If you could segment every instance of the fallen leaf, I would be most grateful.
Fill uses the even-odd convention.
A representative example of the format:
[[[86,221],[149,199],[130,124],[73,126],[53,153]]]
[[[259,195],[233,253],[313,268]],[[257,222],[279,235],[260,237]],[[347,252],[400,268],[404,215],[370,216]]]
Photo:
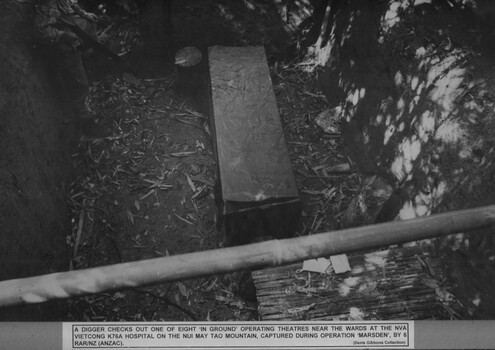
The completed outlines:
[[[334,187],[330,187],[332,188],[326,189],[324,190],[323,193],[325,197],[329,198],[335,193],[337,189]]]
[[[150,190],[147,194],[146,194],[139,198],[140,201],[141,199],[141,201],[145,199],[154,193],[155,193],[155,189]]]
[[[187,288],[183,283],[179,282],[177,282],[177,285],[181,294],[187,299],[189,296],[189,292]]]
[[[320,191],[306,190],[301,190],[301,192],[306,194],[313,195],[323,195],[324,193]]]
[[[134,216],[130,210],[128,209],[126,212],[128,220],[132,223],[130,224],[134,224]]]
[[[193,223],[182,217],[174,213],[175,216],[182,221],[190,225],[194,225]]]
[[[150,188],[158,188],[163,190],[165,189],[169,189],[173,187],[173,185],[165,184],[159,181],[152,180],[148,179],[144,179],[142,180],[151,184]]]
[[[208,119],[209,118],[204,115],[200,113],[193,110],[187,109],[186,110],[187,112],[193,116],[200,118]]]
[[[190,187],[192,191],[192,192],[196,192],[197,189],[196,188],[193,182],[189,176],[187,175],[185,175],[187,179],[188,183],[188,184]]]
[[[336,165],[326,169],[327,173],[328,172],[340,173],[349,172],[351,168],[349,163],[342,163],[337,165]]]
[[[121,292],[118,292],[114,294],[114,298],[118,299],[122,299],[126,297],[126,294]]]
[[[196,151],[184,151],[186,152],[181,152],[171,153],[169,154],[170,156],[178,158],[187,157],[191,155],[196,153]]]
[[[454,300],[455,300],[455,298],[453,294],[441,288],[436,288],[435,290],[436,294],[442,302],[450,302]]]
[[[191,198],[191,199],[195,199],[197,197],[203,192],[206,187],[207,186],[202,186]]]

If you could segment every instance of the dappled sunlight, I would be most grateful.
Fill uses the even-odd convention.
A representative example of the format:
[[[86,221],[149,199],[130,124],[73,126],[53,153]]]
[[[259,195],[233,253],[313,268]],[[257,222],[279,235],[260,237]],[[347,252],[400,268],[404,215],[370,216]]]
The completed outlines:
[[[384,136],[383,145],[386,146],[389,142],[391,138],[395,133],[395,125],[388,125],[386,131],[385,129]]]
[[[355,114],[357,109],[360,102],[366,95],[366,88],[361,87],[359,88],[350,88],[346,98],[340,105],[336,107],[336,111],[337,115],[340,119],[348,122],[351,121]]]
[[[447,54],[444,47],[440,49],[422,46],[414,51],[416,59],[415,65],[410,65],[407,70],[397,70],[393,76],[393,84],[402,93],[396,98],[386,97],[381,100],[375,117],[371,119],[369,127],[361,126],[363,140],[382,136],[383,150],[370,150],[381,157],[376,160],[383,166],[387,166],[398,186],[405,186],[408,200],[404,202],[398,217],[405,219],[428,215],[434,211],[446,192],[454,188],[459,177],[466,175],[453,172],[443,173],[446,170],[428,162],[432,154],[438,154],[437,160],[453,152],[464,155],[455,160],[456,164],[470,159],[470,147],[465,145],[465,140],[469,134],[469,127],[477,117],[472,116],[484,112],[486,106],[480,106],[474,99],[461,105],[460,100],[466,97],[466,64],[472,56],[467,50],[453,49]],[[350,119],[359,113],[360,104],[363,100],[357,93],[358,88],[349,91],[346,102],[347,110],[346,117]],[[449,177],[449,181],[442,181],[443,176]],[[448,170],[454,164],[445,164]],[[471,123],[465,120],[471,115]],[[390,153],[387,159],[382,156]],[[446,40],[444,45],[451,45]],[[427,181],[428,177],[435,181]]]
[[[339,294],[344,297],[350,294],[351,290],[351,287],[345,284],[341,284],[339,287]]]
[[[331,55],[334,41],[334,37],[332,37],[330,41],[326,44],[322,45],[322,41],[319,39],[313,47],[308,50],[312,58],[312,64],[305,65],[306,71],[311,72],[318,66],[325,66],[329,59]]]
[[[399,87],[403,84],[404,78],[403,80],[403,76],[399,69],[395,74],[394,80],[397,87]]]
[[[374,172],[373,163],[380,169],[386,169],[386,176],[400,200],[401,209],[396,211],[401,219],[412,218],[437,212],[451,193],[457,191],[460,183],[467,184],[466,179],[477,174],[473,167],[473,152],[478,152],[474,161],[485,166],[481,150],[488,140],[472,138],[475,126],[490,115],[495,116],[495,100],[486,85],[473,71],[473,60],[477,60],[477,55],[467,41],[462,45],[458,43],[449,24],[438,24],[432,19],[447,8],[436,3],[428,1],[394,0],[389,2],[378,12],[369,15],[376,17],[363,19],[363,15],[348,5],[347,21],[343,26],[330,56],[339,53],[340,61],[329,63],[340,71],[335,79],[345,96],[340,102],[341,116],[351,148],[356,147],[353,155],[364,168],[363,172]],[[378,38],[367,37],[366,28],[361,23],[379,23]],[[334,29],[331,34],[339,34]],[[344,51],[351,46],[352,50]]]
[[[443,181],[429,189],[427,184],[424,189],[417,193],[414,198],[405,202],[398,215],[399,219],[403,220],[416,218],[417,217],[426,216],[430,215],[438,202],[440,202],[445,194],[446,190],[446,183],[447,182]]]
[[[283,0],[273,0],[273,4],[274,4],[280,17],[281,21],[283,21],[289,30],[293,30],[301,26],[306,20],[312,16],[312,11],[313,7],[310,0],[296,0],[292,2]],[[293,11],[295,7],[298,11]],[[248,0],[242,0],[245,2]]]
[[[357,286],[361,278],[362,277],[349,277],[345,279],[344,279],[340,285],[339,286],[339,294],[342,296],[347,296],[352,291],[353,287]]]
[[[433,186],[431,194],[432,198],[441,199],[446,192],[448,188],[447,183],[446,181],[441,181],[435,186]]]
[[[227,21],[231,21],[235,18],[234,17],[233,13],[224,6],[222,4],[218,4],[217,6],[223,18]]]
[[[359,265],[357,266],[351,266],[352,270],[353,275],[354,274],[358,274],[363,273],[365,269],[364,268],[364,267]]]
[[[399,181],[402,181],[408,177],[412,176],[413,168],[413,163],[418,157],[421,151],[421,141],[414,135],[409,139],[405,138],[398,147],[398,155],[393,162],[391,166],[391,171]]]
[[[444,244],[449,246],[453,251],[464,250],[468,249],[469,247],[469,241],[465,233],[457,233],[459,234],[454,234],[449,236],[447,241],[444,242]]]
[[[344,279],[343,283],[351,287],[355,287],[359,283],[360,279],[359,277],[349,277],[345,279]]]
[[[415,135],[409,139],[404,140],[401,146],[401,149],[403,153],[406,160],[412,163],[412,162],[416,160],[421,151],[421,144],[420,139],[419,141]]]
[[[383,16],[381,21],[382,25],[381,26],[384,33],[386,33],[393,27],[399,23],[401,19],[400,16],[401,11],[402,11],[408,7],[408,1],[401,0],[403,1],[390,1],[389,8]]]
[[[368,270],[379,268],[383,268],[386,262],[386,258],[389,252],[387,251],[378,251],[380,252],[376,252],[365,255],[365,262],[368,264],[366,265]]]
[[[458,121],[452,120],[444,120],[441,124],[437,129],[435,134],[435,138],[444,142],[449,143],[453,143],[458,142],[462,138],[466,136],[466,132]]]
[[[364,319],[366,315],[363,311],[358,308],[354,307],[351,307],[349,310],[349,315],[351,320],[362,320]]]
[[[346,100],[346,110],[349,114],[346,119],[352,118],[352,116],[359,103],[359,101],[363,99],[364,98],[366,93],[366,89],[363,87],[359,88],[357,88],[349,91]]]
[[[435,124],[436,120],[433,113],[431,111],[427,110],[422,113],[420,117],[419,122],[416,126],[416,131],[418,136],[421,140],[423,143],[427,142],[430,136],[431,136],[435,129]]]
[[[255,5],[250,1],[246,0],[242,0],[242,1],[246,7],[247,8],[252,11],[255,10]]]
[[[416,0],[412,2],[409,0],[393,0],[389,2],[389,6],[387,10],[381,19],[381,26],[382,34],[379,38],[379,42],[383,44],[384,37],[390,30],[401,22],[401,17],[402,13],[408,9],[411,5],[418,6],[424,4],[430,4],[432,0]]]
[[[313,63],[306,66],[307,71],[311,72],[318,66],[322,67],[326,65],[330,59],[332,52],[332,48],[336,47],[335,43],[336,39],[335,28],[333,28],[328,38],[326,34],[331,8],[330,4],[328,4],[325,10],[325,14],[323,22],[321,31],[314,45],[308,49],[308,59]]]
[[[414,206],[414,204],[409,200],[404,203],[402,208],[399,213],[399,217],[401,220],[405,220],[412,219],[417,217]]]
[[[356,17],[355,13],[351,13],[348,23],[346,27],[340,37],[340,44],[341,46],[344,45],[347,40],[351,37],[353,28],[353,22],[355,21]]]
[[[454,102],[464,90],[460,88],[464,80],[465,69],[458,67],[451,67],[463,62],[462,58],[460,59],[454,55],[452,55],[445,58],[438,64],[431,67],[428,73],[428,79],[426,83],[428,87],[431,87],[430,98],[439,106],[448,111],[454,110]]]
[[[495,145],[493,137],[495,114],[495,76],[492,63],[479,41],[480,30],[472,17],[467,24],[460,19],[470,11],[461,12],[458,0],[448,1],[395,0],[378,2],[354,1],[330,2],[335,5],[330,13],[329,26],[312,51],[315,64],[326,65],[325,70],[315,70],[319,75],[322,71],[322,85],[333,119],[340,117],[337,126],[348,149],[352,168],[356,170],[360,183],[347,207],[341,213],[346,218],[341,227],[415,218],[441,212],[484,205],[493,204],[494,185],[487,182],[493,182]],[[356,286],[343,279],[337,290],[341,296],[352,297],[353,293],[383,288],[363,279]],[[381,198],[373,188],[390,188]],[[386,257],[376,264],[365,265],[378,271]],[[361,266],[352,272],[362,273]],[[483,203],[475,202],[482,197]]]
[[[355,321],[359,320],[448,318],[444,311],[445,307],[456,309],[455,300],[446,300],[442,296],[449,285],[438,268],[441,262],[436,255],[432,245],[419,244],[414,247],[392,247],[388,249],[366,253],[350,254],[348,258],[352,270],[343,274],[299,273],[300,264],[291,266],[274,268],[262,274],[258,271],[253,273],[255,285],[260,291],[260,309],[263,315],[269,316],[272,321],[277,319],[306,320],[340,320]],[[293,315],[295,310],[305,310],[304,314]]]
[[[414,199],[415,200],[410,201],[404,206],[399,214],[400,219],[409,219],[417,217],[426,216],[431,214],[431,207],[433,203],[433,198],[432,193],[419,192]],[[441,196],[440,192],[436,194]]]

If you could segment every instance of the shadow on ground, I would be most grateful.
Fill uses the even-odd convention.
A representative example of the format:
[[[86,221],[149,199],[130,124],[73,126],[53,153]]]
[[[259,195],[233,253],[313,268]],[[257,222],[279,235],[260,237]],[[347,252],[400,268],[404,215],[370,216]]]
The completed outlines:
[[[495,196],[493,155],[495,148],[494,130],[495,82],[493,71],[493,36],[472,8],[459,2],[397,1],[382,2],[376,4],[357,1],[350,3],[335,2],[333,6],[340,6],[331,20],[333,27],[327,39],[329,44],[328,63],[320,82],[332,107],[333,116],[342,122],[341,129],[351,156],[360,172],[366,176],[379,175],[391,185],[394,192],[390,198],[394,205],[384,206],[389,218],[407,219],[444,211],[493,204]],[[460,250],[466,258],[465,265],[470,266],[475,261],[493,272],[494,243],[491,230],[475,234],[458,236],[462,243],[450,238],[437,241],[441,248]],[[463,301],[472,317],[491,317],[493,311],[488,291],[475,292],[471,290],[471,296]],[[484,272],[466,268],[466,279],[458,275],[454,277],[464,297],[470,287],[466,281],[472,273],[485,282],[487,277]]]

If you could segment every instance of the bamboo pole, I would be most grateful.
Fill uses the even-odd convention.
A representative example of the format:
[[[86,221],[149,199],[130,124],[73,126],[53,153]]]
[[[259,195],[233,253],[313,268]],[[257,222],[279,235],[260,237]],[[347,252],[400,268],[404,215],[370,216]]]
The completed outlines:
[[[64,272],[0,282],[0,307],[4,306],[45,302],[49,300],[100,293],[107,291],[182,280],[249,269],[255,269],[293,263],[308,259],[386,246],[411,241],[419,240],[471,230],[489,227],[495,224],[495,205],[484,207],[443,213],[427,217],[348,229],[283,240],[275,240],[240,246],[185,254],[99,267],[75,271]]]

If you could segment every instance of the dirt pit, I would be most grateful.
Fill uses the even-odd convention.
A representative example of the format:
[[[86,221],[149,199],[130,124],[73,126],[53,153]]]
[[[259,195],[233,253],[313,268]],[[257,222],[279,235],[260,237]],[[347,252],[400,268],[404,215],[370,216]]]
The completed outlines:
[[[133,45],[140,44],[139,26],[131,21],[115,25],[107,32],[118,40],[117,48],[131,49],[133,71],[108,74],[90,66],[94,79],[88,104],[104,124],[112,128],[116,136],[103,140],[81,142],[73,155],[73,164],[77,175],[69,187],[68,200],[71,210],[72,233],[65,238],[73,256],[68,265],[78,269],[223,247],[224,232],[216,227],[217,216],[214,199],[215,163],[209,125],[206,62],[196,71],[179,71],[168,58],[159,59],[141,53],[132,58]],[[291,53],[302,40],[289,30],[290,16],[285,12],[285,20],[280,20],[280,8],[248,2],[234,5],[227,1],[211,4],[207,2],[183,1],[174,3],[171,10],[175,47],[196,46],[204,53],[209,45],[265,45],[275,92],[295,175],[303,204],[303,219],[297,235],[306,235],[341,228],[346,209],[359,188],[362,178],[352,154],[361,149],[345,141],[337,123],[333,132],[324,132],[316,123],[317,116],[333,107],[316,82],[324,75],[323,69],[308,70],[308,60]],[[255,292],[246,273],[237,273],[70,299],[62,304],[62,320],[81,321],[187,321],[192,320],[245,321],[258,319]],[[458,291],[451,291],[464,304],[466,313],[451,318],[492,318],[495,312],[489,297],[490,289],[481,285],[493,275],[493,242],[488,238],[480,244],[484,259],[479,259],[478,251],[464,247],[466,236],[438,242],[442,249],[457,244],[461,248],[448,251]],[[489,174],[491,149],[486,145],[476,161]],[[487,204],[494,203],[479,187],[469,201]],[[464,192],[455,194],[455,200],[461,200]],[[445,50],[442,40],[438,45]]]
[[[216,227],[216,210],[214,200],[215,162],[208,120],[208,92],[204,74],[207,66],[205,61],[197,71],[178,70],[164,60],[162,65],[168,65],[168,69],[161,69],[160,76],[153,76],[144,61],[136,65],[136,71],[142,70],[144,78],[129,73],[109,75],[93,83],[89,106],[119,135],[111,139],[81,143],[72,160],[79,175],[71,187],[70,200],[73,216],[73,235],[66,238],[74,252],[74,269],[132,261],[222,247],[224,233]],[[304,218],[298,234],[305,235],[338,227],[338,218],[356,186],[356,178],[348,174],[328,176],[312,169],[319,165],[335,165],[346,161],[339,135],[327,137],[316,129],[312,119],[326,107],[325,97],[316,88],[315,80],[295,63],[284,63],[280,52],[288,43],[286,32],[273,19],[273,9],[259,8],[267,13],[262,21],[246,18],[242,6],[227,7],[238,21],[253,27],[253,31],[244,30],[240,33],[231,27],[236,21],[227,21],[217,6],[188,2],[173,9],[175,43],[180,47],[194,45],[204,51],[210,45],[261,45],[267,41],[267,27],[271,36],[267,51],[271,61],[278,58],[277,68],[271,67],[274,86],[296,175],[304,200]],[[209,320],[258,320],[254,289],[246,273],[237,273],[175,283],[72,299],[67,304],[67,319],[92,321]]]
[[[68,238],[75,252],[75,268],[82,268],[184,253],[222,247],[224,233],[216,228],[216,210],[213,193],[215,177],[215,164],[207,115],[197,111],[188,98],[176,94],[168,81],[128,80],[115,77],[110,84],[96,83],[94,91],[96,96],[105,96],[105,101],[94,103],[101,106],[108,100],[114,101],[107,109],[119,111],[113,113],[113,126],[119,128],[120,136],[110,140],[80,143],[79,153],[74,154],[74,164],[81,174],[73,184],[70,197],[73,211],[73,236]],[[338,164],[346,161],[339,137],[327,137],[316,130],[311,120],[325,107],[324,99],[316,89],[310,77],[296,67],[288,65],[274,76],[274,88],[279,101],[292,160],[304,201],[304,219],[298,234],[305,235],[338,227],[338,216],[344,209],[356,186],[356,179],[348,174],[326,175],[312,169],[317,166]],[[143,289],[138,292],[132,290],[70,300],[70,319],[94,320],[255,320],[257,316],[252,287],[241,273],[181,282]],[[151,88],[153,95],[147,95]]]

